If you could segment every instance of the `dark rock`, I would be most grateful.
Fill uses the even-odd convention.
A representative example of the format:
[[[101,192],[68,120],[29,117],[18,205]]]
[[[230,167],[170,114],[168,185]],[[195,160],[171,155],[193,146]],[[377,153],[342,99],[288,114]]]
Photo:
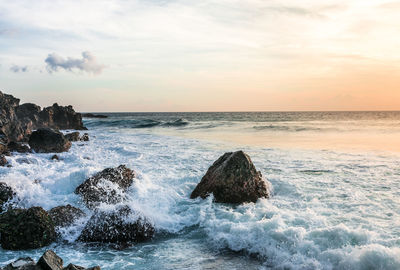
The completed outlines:
[[[13,262],[9,264],[2,268],[0,269],[3,270],[39,270],[36,266],[35,262],[32,258],[28,257],[24,257],[26,258],[20,258]]]
[[[15,194],[16,195],[12,188],[10,187],[6,184],[2,182],[0,182],[0,212],[4,211],[5,209],[3,208],[6,203],[14,198]]]
[[[59,106],[56,102],[52,106],[44,108],[39,114],[40,120],[40,124],[46,127],[58,129],[68,129],[83,130],[87,130],[83,125],[81,114],[74,111],[72,106]]]
[[[37,265],[41,267],[44,270],[61,270],[63,267],[63,261],[55,252],[51,250],[47,250],[38,261]]]
[[[33,128],[37,128],[38,125],[40,120],[39,114],[41,110],[40,106],[37,105],[32,103],[24,103],[15,108],[15,111],[17,116],[20,121],[27,122],[31,121],[33,126]]]
[[[0,155],[0,166],[4,166],[8,164],[8,162],[4,155]]]
[[[66,139],[67,139],[72,142],[75,142],[80,140],[80,133],[78,132],[71,132],[73,133],[69,133],[65,134]]]
[[[102,269],[98,266],[88,268],[84,268],[84,267],[72,264],[70,264],[66,267],[62,269],[65,270],[100,270]]]
[[[78,239],[78,241],[89,242],[116,243],[120,244],[142,242],[151,239],[154,234],[154,227],[146,218],[142,217],[135,213],[127,206],[122,206],[111,212],[99,211],[95,211],[95,212],[86,225]]]
[[[258,198],[269,198],[270,194],[267,184],[262,177],[261,172],[257,171],[249,156],[242,151],[226,153],[213,163],[194,190],[191,195],[191,199],[198,197],[205,198],[212,193],[216,202],[229,203],[233,203],[256,202]]]
[[[51,158],[51,160],[57,160],[58,161],[60,159],[58,155],[54,154]]]
[[[8,139],[4,134],[0,134],[0,155],[7,155],[11,154],[9,153],[8,144]]]
[[[26,153],[30,153],[31,151],[30,147],[27,145],[23,143],[15,142],[11,141],[13,142],[9,142],[7,146],[9,151],[13,152]]]
[[[84,181],[83,183],[76,188],[75,193],[81,195],[85,203],[89,208],[93,208],[97,206],[102,202],[110,204],[114,204],[123,201],[123,196],[121,192],[126,191],[132,184],[136,175],[134,171],[128,168],[124,165],[121,165],[116,168],[107,168]],[[118,189],[112,188],[117,185]]]
[[[108,116],[99,114],[88,113],[84,113],[83,115],[82,113],[82,117],[89,118],[108,118]]]
[[[56,131],[46,128],[42,128],[32,133],[29,139],[29,144],[32,149],[37,152],[47,153],[56,152],[61,152],[68,151],[71,146],[71,142],[67,140],[61,132]]]
[[[89,141],[89,134],[88,133],[84,133],[80,139],[82,141]]]
[[[17,250],[32,249],[38,248],[51,244],[56,238],[56,234],[53,221],[46,211],[40,207],[32,207],[28,209],[11,209],[0,215],[0,229],[1,237],[0,241],[3,249]]]
[[[68,205],[64,206],[60,206],[53,208],[49,211],[49,215],[50,215],[56,227],[66,227],[71,225],[78,219],[85,216],[85,213],[81,210],[68,204]]]

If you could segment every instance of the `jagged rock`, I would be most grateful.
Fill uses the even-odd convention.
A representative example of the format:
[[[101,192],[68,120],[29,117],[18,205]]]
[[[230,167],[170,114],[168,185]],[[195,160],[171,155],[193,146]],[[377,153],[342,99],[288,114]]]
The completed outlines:
[[[51,158],[51,160],[57,160],[58,161],[60,159],[58,155],[54,154]]]
[[[83,115],[82,113],[82,117],[89,118],[108,118],[108,116],[99,114],[88,113],[84,113]]]
[[[61,270],[63,267],[63,261],[55,252],[51,250],[47,250],[40,258],[38,261],[37,265],[41,267],[44,270]]]
[[[192,200],[194,198],[200,197],[204,199],[212,193],[216,202],[229,203],[233,203],[256,202],[258,198],[269,198],[270,194],[267,183],[262,178],[261,172],[257,171],[249,156],[242,151],[226,153],[213,163],[194,190],[191,195]]]
[[[80,133],[78,132],[71,132],[73,133],[69,133],[65,134],[66,139],[67,139],[72,142],[80,141]]]
[[[4,94],[0,91],[0,133],[6,136],[10,140],[19,141],[26,137],[30,133],[24,129],[23,124],[19,121],[15,112],[15,108],[19,105],[19,99],[15,98],[11,95]]]
[[[2,268],[0,269],[3,270],[40,270],[40,269],[36,267],[35,261],[31,258],[30,257],[26,257],[24,258],[20,258],[13,262],[9,264]]]
[[[56,234],[53,221],[46,211],[40,207],[32,207],[28,209],[11,209],[0,215],[0,229],[1,237],[0,241],[3,249],[19,250],[39,248],[51,244],[56,238]]]
[[[44,108],[39,114],[40,120],[40,124],[49,128],[62,129],[86,130],[83,124],[81,114],[74,111],[72,106],[60,106],[55,102],[52,106]]]
[[[17,116],[20,121],[28,122],[31,121],[33,126],[33,128],[37,128],[40,120],[39,115],[39,114],[41,110],[40,106],[37,105],[32,103],[25,103],[16,107],[15,111]]]
[[[8,185],[2,182],[0,182],[0,212],[4,211],[4,204],[8,202],[9,200],[13,199],[16,194],[15,193],[12,188],[8,186]]]
[[[80,139],[82,141],[89,141],[89,134],[88,133],[84,133]]]
[[[0,155],[0,166],[5,166],[9,163],[8,162],[4,155]]]
[[[118,244],[142,242],[151,239],[154,234],[154,227],[145,217],[141,217],[136,213],[135,213],[127,206],[122,206],[113,211],[109,212],[97,210],[89,220],[78,239],[78,241],[89,242],[118,243]]]
[[[114,204],[123,201],[124,198],[122,192],[127,190],[132,184],[136,175],[134,171],[128,168],[124,165],[121,165],[116,168],[107,168],[84,181],[84,182],[75,189],[75,193],[81,195],[85,203],[89,208],[93,208],[97,206],[102,202],[110,204]]]
[[[49,211],[49,214],[53,220],[55,226],[60,227],[66,227],[71,225],[78,219],[85,216],[85,213],[81,210],[68,204],[64,206],[60,206],[53,208]]]
[[[27,145],[23,143],[15,142],[11,141],[13,142],[9,142],[7,146],[9,151],[13,152],[26,153],[30,153],[31,151],[30,147]]]
[[[56,131],[46,128],[42,128],[32,133],[29,139],[29,144],[32,149],[36,152],[48,153],[55,152],[61,152],[68,151],[71,146],[71,142],[66,139],[64,135],[60,132]]]

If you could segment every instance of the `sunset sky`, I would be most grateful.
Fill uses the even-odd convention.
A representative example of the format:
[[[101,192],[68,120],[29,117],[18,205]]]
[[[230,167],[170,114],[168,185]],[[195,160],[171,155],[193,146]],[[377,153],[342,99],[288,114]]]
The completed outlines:
[[[17,96],[24,102],[34,102],[40,105],[49,105],[56,101],[63,105],[72,104],[78,111],[269,111],[316,110],[400,110],[400,1],[356,0],[290,0],[206,0],[198,1],[176,0],[140,1],[114,0],[81,1],[25,0],[0,0],[0,90]]]

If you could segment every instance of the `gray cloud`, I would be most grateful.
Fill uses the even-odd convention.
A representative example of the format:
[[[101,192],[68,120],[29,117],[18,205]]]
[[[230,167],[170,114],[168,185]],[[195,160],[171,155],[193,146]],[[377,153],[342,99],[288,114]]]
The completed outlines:
[[[87,51],[82,52],[82,58],[74,58],[70,57],[64,58],[55,53],[49,54],[47,58],[45,59],[46,67],[49,73],[56,72],[63,69],[69,71],[79,70],[90,73],[96,74],[100,74],[105,67],[104,65],[98,63],[95,56],[91,53]]]
[[[13,65],[10,67],[10,71],[15,72],[13,73],[26,72],[28,71],[28,67],[27,66],[23,66]]]

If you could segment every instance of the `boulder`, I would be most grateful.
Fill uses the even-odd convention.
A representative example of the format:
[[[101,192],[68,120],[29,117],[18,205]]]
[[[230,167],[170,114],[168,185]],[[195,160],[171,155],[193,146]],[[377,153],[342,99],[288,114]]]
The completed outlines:
[[[4,155],[0,155],[0,166],[5,166],[9,163],[8,162],[5,156]]]
[[[2,182],[0,182],[0,212],[2,212],[6,210],[4,206],[7,202],[13,199],[16,194],[15,193],[11,187],[10,187],[6,184]]]
[[[71,146],[71,142],[67,140],[61,132],[55,131],[51,129],[46,128],[42,128],[32,133],[29,139],[29,144],[32,149],[36,152],[48,153],[55,152],[61,152],[68,151]]]
[[[41,269],[46,270],[59,270],[63,269],[63,261],[55,252],[51,250],[47,250],[40,258],[37,263],[37,264]]]
[[[92,242],[113,243],[122,244],[142,242],[151,239],[154,234],[154,227],[145,217],[141,217],[138,213],[134,213],[128,206],[121,206],[113,211],[104,211],[96,210],[95,212],[89,220],[78,238],[78,241],[87,242]]]
[[[81,137],[80,140],[83,141],[89,141],[89,134],[88,133],[84,133]]]
[[[51,157],[51,160],[58,160],[56,161],[60,160],[59,156],[55,154]]]
[[[135,171],[128,168],[124,165],[121,165],[116,168],[107,168],[84,181],[84,182],[75,189],[75,193],[81,195],[87,207],[92,208],[98,206],[101,202],[109,204],[115,204],[124,200],[124,196],[123,192],[127,190],[132,184],[136,175]]]
[[[190,197],[193,199],[198,197],[205,198],[211,194],[213,194],[215,202],[230,203],[256,202],[260,198],[269,198],[270,196],[268,185],[262,178],[261,172],[257,171],[249,156],[242,151],[235,152],[230,152],[223,155],[211,166],[193,191]]]
[[[57,238],[53,221],[46,211],[40,207],[32,207],[28,209],[11,209],[0,215],[0,229],[1,237],[0,242],[3,249],[15,250],[34,249],[49,245],[51,243]]]
[[[9,151],[13,152],[26,153],[30,153],[31,151],[30,147],[27,145],[23,143],[11,141],[12,142],[9,142],[7,146]]]
[[[35,262],[32,258],[28,257],[23,257],[25,258],[20,258],[13,262],[9,264],[2,268],[0,269],[3,270],[41,270],[37,268]]]
[[[67,137],[65,138],[72,142],[80,141],[80,133],[78,132],[71,132],[73,133],[68,133],[63,136]]]
[[[44,108],[39,114],[39,122],[41,126],[57,129],[69,129],[82,130],[86,130],[83,124],[81,114],[74,111],[72,106],[60,106],[55,102],[52,106]]]
[[[56,227],[66,227],[72,225],[76,220],[85,216],[85,213],[81,210],[68,204],[64,206],[60,206],[53,208],[48,212],[52,219]]]

